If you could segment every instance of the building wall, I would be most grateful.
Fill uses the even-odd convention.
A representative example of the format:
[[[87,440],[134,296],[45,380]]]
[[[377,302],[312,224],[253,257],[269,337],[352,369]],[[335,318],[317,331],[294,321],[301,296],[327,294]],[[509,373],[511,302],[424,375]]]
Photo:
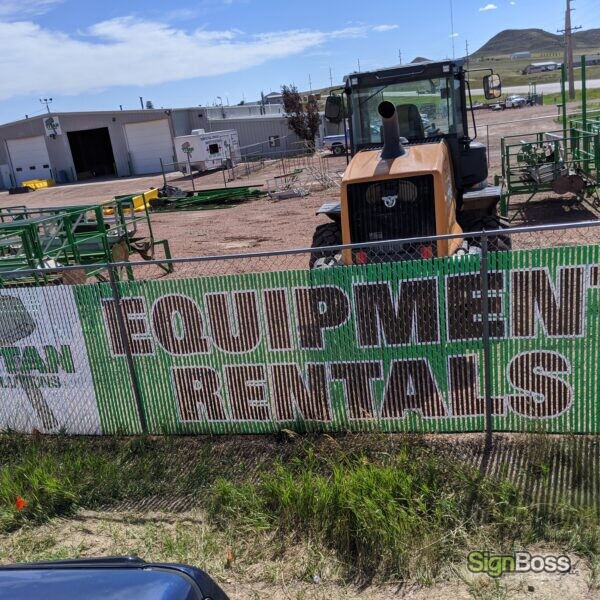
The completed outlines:
[[[169,119],[172,136],[174,137],[173,123],[167,111],[160,110],[120,111],[96,113],[51,114],[59,119],[63,135],[57,135],[55,139],[46,136],[44,121],[49,115],[32,118],[0,127],[0,164],[10,164],[6,141],[12,139],[19,139],[43,135],[45,139],[54,178],[59,178],[61,170],[66,173],[70,181],[75,180],[75,169],[67,134],[70,131],[86,130],[100,128],[108,128],[115,161],[117,175],[123,177],[131,175],[129,155],[125,133],[125,124],[153,121],[165,118]]]
[[[5,127],[0,130],[0,165],[9,165],[13,178],[15,174],[11,166],[9,158],[8,147],[6,141],[8,139],[21,139],[40,136],[45,136],[45,127],[41,118],[37,118],[24,121]],[[48,144],[48,140],[46,140],[50,161],[57,153],[57,148],[50,148]],[[0,179],[0,186],[3,184]]]
[[[152,121],[164,118],[169,118],[172,137],[190,134],[193,129],[203,129],[207,132],[234,129],[238,132],[241,148],[248,148],[244,153],[260,153],[265,156],[280,155],[282,151],[297,149],[300,139],[288,128],[286,119],[277,106],[244,105],[233,107],[202,107],[166,110],[115,111],[80,113],[52,113],[59,121],[63,133],[54,139],[46,136],[44,121],[49,115],[40,116],[0,126],[0,165],[7,164],[12,168],[8,154],[6,140],[40,136],[44,136],[54,179],[61,179],[60,173],[65,171],[70,181],[75,180],[75,169],[67,134],[69,132],[108,127],[118,176],[125,177],[131,174],[130,160],[125,133],[124,124]],[[279,146],[269,146],[269,139],[273,136],[279,136]]]
[[[297,148],[296,142],[302,141],[288,128],[287,121],[284,117],[260,117],[252,118],[217,120],[209,120],[209,131],[216,131],[224,129],[235,129],[238,133],[242,154],[256,153],[261,152],[265,155],[271,154],[278,154],[284,151]],[[270,148],[268,141],[271,136],[279,136],[280,146]]]

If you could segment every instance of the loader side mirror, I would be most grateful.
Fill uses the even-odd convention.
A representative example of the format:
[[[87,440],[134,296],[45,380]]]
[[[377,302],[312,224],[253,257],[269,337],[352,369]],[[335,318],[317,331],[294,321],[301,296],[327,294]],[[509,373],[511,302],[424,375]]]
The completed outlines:
[[[493,100],[501,97],[502,93],[502,86],[500,76],[496,74],[485,75],[483,82],[484,92],[486,100]]]
[[[326,101],[325,110],[325,117],[327,121],[334,123],[339,123],[342,121],[343,117],[342,96],[332,95],[327,97]]]

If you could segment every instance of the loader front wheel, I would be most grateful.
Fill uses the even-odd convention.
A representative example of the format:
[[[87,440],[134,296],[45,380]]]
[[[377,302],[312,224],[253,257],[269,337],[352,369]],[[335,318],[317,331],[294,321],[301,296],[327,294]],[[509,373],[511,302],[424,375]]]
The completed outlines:
[[[505,229],[509,229],[510,227],[508,220],[495,214],[486,217],[481,220],[480,226],[480,230],[493,231]],[[489,250],[495,252],[502,252],[512,250],[512,240],[510,235],[497,234],[489,237]]]
[[[318,226],[315,231],[312,243],[311,248],[316,249],[334,246],[338,246],[342,244],[342,237],[340,225],[335,222],[329,222]],[[332,266],[336,263],[336,256],[339,252],[322,250],[320,251],[313,251],[311,254],[309,264],[310,269],[321,268]]]

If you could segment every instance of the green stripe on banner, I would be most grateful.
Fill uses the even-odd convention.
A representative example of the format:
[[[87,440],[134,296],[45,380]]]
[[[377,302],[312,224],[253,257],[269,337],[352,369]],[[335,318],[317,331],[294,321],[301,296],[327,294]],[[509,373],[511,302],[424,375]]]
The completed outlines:
[[[476,256],[356,266],[309,271],[286,271],[194,278],[120,282],[122,306],[149,431],[156,434],[211,433],[265,433],[287,428],[303,431],[379,431],[468,432],[484,430],[484,393],[480,258]],[[489,268],[490,344],[494,429],[510,431],[597,432],[600,395],[598,376],[600,285],[598,246],[490,253]],[[140,429],[135,399],[109,284],[77,287],[76,292],[104,433],[138,433]]]

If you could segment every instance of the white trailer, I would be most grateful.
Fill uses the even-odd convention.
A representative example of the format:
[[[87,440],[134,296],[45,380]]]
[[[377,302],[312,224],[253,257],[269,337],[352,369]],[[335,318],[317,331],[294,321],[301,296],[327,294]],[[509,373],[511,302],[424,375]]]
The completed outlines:
[[[207,133],[203,130],[194,130],[191,135],[175,137],[175,146],[179,170],[188,175],[190,164],[192,170],[201,172],[221,168],[226,165],[230,167],[240,162],[241,155],[238,134],[236,130],[226,130]]]

